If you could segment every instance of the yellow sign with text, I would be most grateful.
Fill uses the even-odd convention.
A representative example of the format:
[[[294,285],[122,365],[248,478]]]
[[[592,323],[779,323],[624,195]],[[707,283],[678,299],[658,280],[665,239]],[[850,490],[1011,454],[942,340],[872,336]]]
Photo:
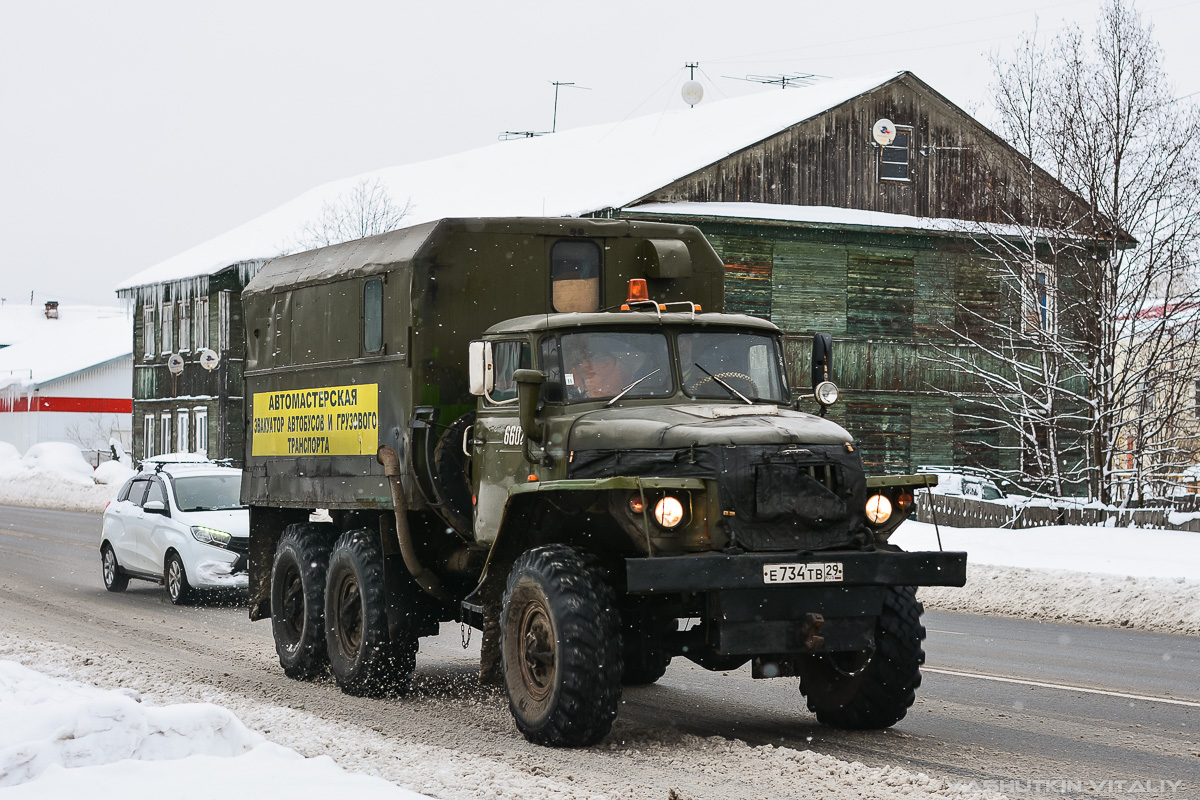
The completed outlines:
[[[378,448],[378,384],[357,385],[259,393],[254,393],[252,411],[252,455],[257,456],[308,456],[375,455]]]

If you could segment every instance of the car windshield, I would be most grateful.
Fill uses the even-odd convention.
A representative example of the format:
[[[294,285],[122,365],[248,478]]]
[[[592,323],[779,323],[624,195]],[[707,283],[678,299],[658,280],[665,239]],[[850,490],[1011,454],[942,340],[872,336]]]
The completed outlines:
[[[680,333],[677,338],[684,389],[688,395],[699,398],[719,398],[739,400],[739,393],[747,399],[780,403],[788,401],[788,394],[781,352],[774,337],[754,333],[711,331]]]
[[[206,475],[176,478],[173,483],[177,505],[181,511],[229,510],[243,508],[239,496],[241,479],[236,475]]]
[[[572,402],[614,398],[628,388],[628,397],[669,396],[675,392],[667,337],[660,333],[631,333],[606,331],[562,335],[560,343],[563,388],[567,400]]]

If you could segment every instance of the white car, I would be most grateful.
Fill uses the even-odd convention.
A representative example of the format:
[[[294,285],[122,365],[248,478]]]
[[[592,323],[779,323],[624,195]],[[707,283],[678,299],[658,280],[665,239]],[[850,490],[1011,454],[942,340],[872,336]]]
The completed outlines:
[[[938,484],[925,491],[934,494],[988,501],[1000,500],[1006,497],[1005,493],[990,477],[964,470],[921,468],[918,473],[938,476]]]
[[[165,584],[171,602],[178,605],[192,601],[201,589],[248,587],[249,511],[239,501],[241,471],[207,462],[160,461],[143,463],[143,471],[131,478],[104,510],[100,548],[104,586],[111,592],[125,591],[130,577]]]

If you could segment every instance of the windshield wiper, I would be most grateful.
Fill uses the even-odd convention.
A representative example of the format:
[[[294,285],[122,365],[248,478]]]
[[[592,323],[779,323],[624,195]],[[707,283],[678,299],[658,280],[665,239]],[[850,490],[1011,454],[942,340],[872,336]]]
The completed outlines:
[[[609,407],[642,382],[661,371],[661,367],[650,373],[639,378],[625,387],[605,405]]]
[[[719,377],[710,372],[698,363],[694,363],[695,366],[707,375],[714,381],[723,387],[738,398],[745,402],[746,404],[753,405],[753,401],[748,398]]]

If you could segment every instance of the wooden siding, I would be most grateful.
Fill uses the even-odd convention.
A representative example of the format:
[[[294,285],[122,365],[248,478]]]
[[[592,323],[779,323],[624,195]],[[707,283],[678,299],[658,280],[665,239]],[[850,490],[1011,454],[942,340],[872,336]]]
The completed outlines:
[[[889,83],[779,133],[648,194],[629,205],[648,202],[748,202],[839,207],[929,217],[995,222],[1080,219],[1082,202],[1046,173],[1036,170],[1036,209],[1023,208],[1022,198],[1029,171],[1020,155],[985,127],[914,76],[906,72]],[[879,180],[880,148],[873,143],[872,125],[882,117],[913,128],[909,149],[909,181]]]

